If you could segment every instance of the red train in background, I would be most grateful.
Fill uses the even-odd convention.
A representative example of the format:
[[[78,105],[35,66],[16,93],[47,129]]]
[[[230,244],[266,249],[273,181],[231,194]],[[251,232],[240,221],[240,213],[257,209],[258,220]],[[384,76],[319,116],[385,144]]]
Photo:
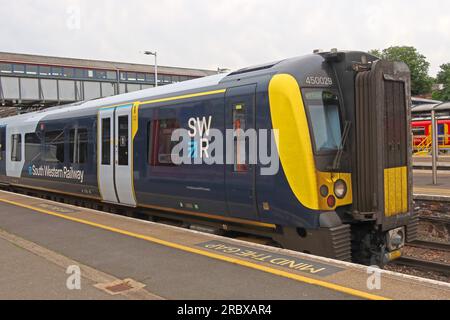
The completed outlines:
[[[429,119],[424,120],[422,119],[412,120],[413,147],[416,154],[428,154],[431,150],[431,131],[432,133],[431,120]],[[444,153],[450,153],[450,118],[447,119],[442,119],[438,120],[438,124],[439,150]]]

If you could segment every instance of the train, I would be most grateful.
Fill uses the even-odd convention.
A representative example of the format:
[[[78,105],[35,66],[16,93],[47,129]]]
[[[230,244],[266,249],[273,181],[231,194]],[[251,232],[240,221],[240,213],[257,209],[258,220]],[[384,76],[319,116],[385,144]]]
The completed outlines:
[[[412,128],[413,140],[413,146],[415,154],[430,154],[432,146],[432,139],[431,135],[432,131],[432,123],[430,118],[416,118],[418,119],[413,119],[411,124]],[[445,153],[450,153],[450,118],[446,117],[440,117],[437,123],[438,141],[438,147],[440,152]]]
[[[331,50],[245,68],[232,72],[100,99],[0,119],[0,185],[6,189],[63,201],[77,201],[81,204],[125,214],[135,214],[149,219],[175,221],[188,228],[249,235],[270,240],[276,246],[315,255],[370,265],[383,265],[399,257],[403,246],[417,236],[417,220],[413,212],[411,182],[410,71],[404,63],[385,61],[364,52]],[[215,154],[223,153],[226,161],[207,162]],[[259,154],[262,149],[275,156],[270,163]],[[261,138],[251,145],[251,129]],[[187,142],[179,138],[187,133]],[[251,159],[252,151],[256,151],[256,159]],[[230,139],[220,139],[221,133]],[[178,162],[182,158],[193,162]]]

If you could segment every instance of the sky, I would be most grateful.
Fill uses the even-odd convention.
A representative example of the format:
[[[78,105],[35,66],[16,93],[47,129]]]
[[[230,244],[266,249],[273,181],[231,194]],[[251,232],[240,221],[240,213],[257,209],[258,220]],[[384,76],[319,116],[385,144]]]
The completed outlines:
[[[398,45],[415,46],[431,62],[430,75],[435,76],[441,64],[450,62],[450,1],[446,0],[358,0],[313,0],[279,0],[275,1],[257,0],[68,0],[0,0],[2,16],[0,20],[0,51],[128,62],[153,64],[153,58],[142,54],[146,50],[157,50],[160,65],[210,69],[225,68],[234,69],[311,53],[315,49],[367,50]]]

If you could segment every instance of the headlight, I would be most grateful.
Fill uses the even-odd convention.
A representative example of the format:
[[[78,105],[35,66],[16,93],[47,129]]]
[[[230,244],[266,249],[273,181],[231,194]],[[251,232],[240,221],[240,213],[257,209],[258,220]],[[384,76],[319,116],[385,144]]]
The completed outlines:
[[[329,188],[325,185],[322,185],[320,189],[320,193],[323,198],[324,196],[324,198],[328,196],[329,192]]]
[[[390,230],[387,234],[387,247],[389,251],[392,251],[397,250],[405,246],[405,230],[404,226],[393,230]]]
[[[346,183],[342,180],[337,180],[334,186],[334,192],[337,198],[342,199],[346,196],[347,192],[347,187]]]

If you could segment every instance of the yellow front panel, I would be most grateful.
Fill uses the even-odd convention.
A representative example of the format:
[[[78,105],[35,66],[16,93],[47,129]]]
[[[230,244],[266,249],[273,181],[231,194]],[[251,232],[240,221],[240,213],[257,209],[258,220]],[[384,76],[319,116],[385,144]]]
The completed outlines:
[[[408,177],[406,167],[399,167],[397,168],[385,169],[384,173],[385,205],[385,215],[388,217],[408,212],[408,185],[407,181]]]
[[[278,130],[278,137],[276,141],[281,163],[290,187],[296,197],[301,204],[309,209],[318,210],[333,210],[340,206],[347,205],[352,203],[352,191],[351,174],[347,173],[327,173],[319,172],[316,168],[313,150],[307,117],[300,88],[297,81],[293,76],[286,74],[278,74],[273,77],[269,85],[269,93],[270,109],[273,129]],[[330,190],[329,195],[333,195],[334,183],[340,179],[344,180],[348,187],[347,195],[342,199],[336,199],[336,205],[330,208],[327,203],[327,197],[320,196],[320,187],[325,184]]]
[[[269,93],[270,107],[273,129],[278,130],[279,137],[276,141],[281,163],[291,189],[297,198],[305,207],[316,210],[320,209],[317,182],[317,177],[308,123],[301,93],[298,83],[293,76],[286,74],[278,74],[273,77],[269,85]]]
[[[347,192],[346,196],[342,199],[336,198],[336,205],[332,208],[329,207],[327,203],[327,197],[319,197],[320,201],[319,202],[319,209],[324,210],[337,209],[335,208],[347,205],[354,203],[352,198],[353,194],[352,185],[352,177],[350,173],[339,173],[321,172],[317,172],[318,181],[317,192],[320,193],[320,188],[323,184],[328,187],[330,192],[329,195],[335,196],[334,191],[334,185],[338,180],[342,180],[346,183],[347,187]]]

